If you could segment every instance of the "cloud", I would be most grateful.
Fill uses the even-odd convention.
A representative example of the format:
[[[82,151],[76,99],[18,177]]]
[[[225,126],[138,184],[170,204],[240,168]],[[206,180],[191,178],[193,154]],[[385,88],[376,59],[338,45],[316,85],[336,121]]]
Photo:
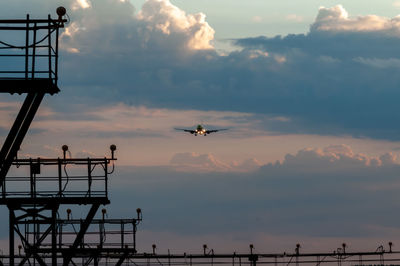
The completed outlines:
[[[299,22],[301,22],[305,19],[301,16],[296,14],[290,14],[286,16],[286,19],[290,21]]]
[[[332,145],[323,149],[319,148],[306,148],[299,151],[296,155],[287,154],[282,163],[278,161],[274,164],[269,164],[263,167],[265,171],[277,167],[288,169],[292,169],[296,173],[300,168],[302,172],[319,173],[331,173],[344,171],[348,173],[354,170],[358,171],[360,169],[385,167],[400,166],[396,161],[396,156],[391,153],[387,153],[379,157],[370,157],[364,154],[354,153],[350,147],[346,145]]]
[[[176,169],[180,171],[193,172],[193,171],[200,172],[229,172],[227,171],[236,172],[249,172],[253,171],[258,170],[261,164],[256,158],[247,159],[242,162],[234,162],[226,163],[221,161],[211,154],[200,154],[193,152],[185,152],[183,153],[177,153],[172,156],[170,163]]]
[[[90,8],[91,6],[91,2],[87,0],[76,0],[72,5],[72,10],[76,10],[80,8],[84,9],[86,8]]]
[[[168,0],[147,0],[143,5],[141,10],[135,15],[135,8],[127,1],[119,1],[115,0],[109,1],[101,0],[92,5],[85,1],[78,2],[83,9],[79,10],[75,10],[76,14],[75,18],[70,25],[68,25],[62,37],[63,47],[69,51],[80,51],[83,53],[94,53],[100,50],[104,52],[118,51],[118,53],[131,54],[141,50],[166,49],[177,50],[175,49],[193,50],[213,49],[211,42],[214,38],[214,31],[206,21],[204,13],[192,14],[187,14],[182,10],[175,6]],[[101,46],[97,45],[100,41]]]
[[[400,22],[400,18],[396,17],[391,19],[386,18],[375,15],[371,15],[354,17],[349,17],[348,12],[344,9],[342,5],[338,5],[330,8],[321,7],[319,11],[315,21],[310,28],[311,32],[316,31],[337,31],[341,32],[345,31],[356,32],[360,32],[377,31],[390,33],[395,34],[399,34]]]
[[[241,49],[221,56],[211,47],[214,32],[202,14],[189,14],[166,1],[147,0],[142,9],[137,11],[129,1],[100,0],[92,1],[89,8],[80,8],[71,13],[71,22],[61,38],[61,45],[64,49],[60,62],[60,85],[63,97],[54,97],[53,107],[61,111],[64,102],[80,103],[89,109],[95,105],[125,104],[177,110],[230,111],[255,114],[261,117],[284,117],[289,120],[264,123],[264,129],[277,134],[310,134],[398,140],[400,135],[398,105],[400,77],[397,73],[400,50],[399,42],[398,17],[387,18],[374,15],[352,16],[341,6],[320,9],[308,33],[269,37],[244,38],[232,41]],[[64,2],[68,7],[76,2],[71,1]],[[23,5],[18,1],[9,5]],[[51,2],[45,1],[47,7]]]
[[[285,56],[285,68],[279,68],[275,75],[269,76],[268,85],[269,99],[281,99],[285,109],[271,108],[270,111],[291,118],[291,123],[286,123],[291,129],[300,132],[314,133],[318,134],[351,135],[355,137],[366,137],[390,139],[397,139],[398,129],[393,122],[398,119],[395,109],[396,103],[390,99],[399,96],[396,89],[396,85],[399,81],[396,74],[399,60],[395,55],[399,53],[398,44],[400,40],[398,18],[388,18],[372,15],[351,17],[341,5],[330,8],[321,8],[308,34],[290,34],[286,36],[248,38],[237,40],[236,44],[249,51],[255,50],[267,52],[273,59],[276,55]],[[364,124],[361,117],[368,117]],[[284,105],[284,99],[292,105]],[[368,123],[374,121],[373,125]]]
[[[229,165],[225,164],[217,159],[211,154],[198,154],[193,152],[191,153],[177,153],[171,158],[170,163],[175,166],[181,169],[189,169],[193,170],[197,169],[201,171],[226,171],[230,169]]]
[[[262,163],[255,158],[249,158],[251,159],[247,159],[240,163],[235,163],[235,162],[231,164],[233,169],[235,169],[235,171],[244,172],[250,172],[258,170],[262,164]]]
[[[81,150],[83,151],[76,152],[74,157],[77,158],[95,158],[100,156],[97,156],[94,152],[85,150]]]
[[[376,68],[386,68],[391,69],[396,68],[400,68],[400,59],[398,58],[389,58],[385,59],[377,58],[365,58],[359,57],[361,58],[356,58],[353,60],[362,64]]]
[[[146,28],[150,31],[160,31],[166,35],[183,34],[187,36],[186,45],[192,49],[212,49],[213,47],[210,43],[214,38],[214,31],[205,20],[205,14],[201,13],[195,14],[187,14],[176,6],[172,5],[169,0],[150,0],[145,2],[137,17],[141,21],[146,21]]]
[[[112,189],[119,192],[115,194],[113,205],[123,201],[135,202],[146,211],[146,229],[153,232],[166,232],[194,237],[206,234],[225,235],[229,234],[239,238],[241,234],[256,235],[261,233],[284,237],[296,235],[298,240],[314,238],[341,239],[345,238],[351,241],[358,238],[373,239],[389,239],[393,237],[393,230],[400,215],[392,211],[397,205],[399,197],[397,192],[400,185],[398,180],[399,164],[393,154],[386,154],[376,157],[369,156],[353,151],[351,147],[344,145],[336,145],[323,148],[305,148],[294,154],[287,154],[281,162],[265,165],[255,172],[211,171],[203,172],[197,171],[183,172],[173,167],[121,167],[117,169],[118,176],[113,179],[116,185]],[[198,165],[211,164],[216,166],[219,162],[212,156],[188,153],[181,153],[174,158],[176,162]],[[128,209],[119,209],[123,214]],[[135,178],[131,179],[131,173],[135,173]],[[168,215],[168,221],[161,219]]]

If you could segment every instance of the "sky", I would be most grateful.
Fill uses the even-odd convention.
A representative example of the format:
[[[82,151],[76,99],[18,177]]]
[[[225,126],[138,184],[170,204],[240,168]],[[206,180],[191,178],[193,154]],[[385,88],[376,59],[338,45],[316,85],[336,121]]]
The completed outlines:
[[[111,191],[108,212],[113,218],[130,216],[139,207],[143,209],[145,218],[138,231],[139,246],[144,251],[151,252],[151,244],[156,242],[160,251],[197,251],[206,243],[222,251],[245,250],[251,242],[261,252],[281,252],[292,249],[300,242],[305,251],[332,250],[346,242],[351,250],[371,250],[390,241],[400,242],[398,205],[400,132],[398,109],[400,70],[400,1],[394,1],[328,1],[306,0],[289,1],[185,0],[63,0],[56,4],[49,0],[24,1],[17,0],[1,2],[0,18],[23,18],[27,12],[38,18],[54,13],[58,5],[66,6],[70,20],[60,37],[59,94],[46,97],[19,152],[20,157],[56,157],[62,155],[61,146],[67,143],[73,156],[85,157],[109,155],[108,145],[117,144],[117,169],[110,182]],[[0,95],[0,136],[4,139],[24,96]],[[209,129],[226,128],[230,130],[204,137],[178,132],[174,128],[190,128],[202,123]],[[19,41],[4,34],[3,40],[11,43]],[[6,241],[7,232],[0,230],[0,237]],[[6,67],[9,62],[2,61],[0,67]]]

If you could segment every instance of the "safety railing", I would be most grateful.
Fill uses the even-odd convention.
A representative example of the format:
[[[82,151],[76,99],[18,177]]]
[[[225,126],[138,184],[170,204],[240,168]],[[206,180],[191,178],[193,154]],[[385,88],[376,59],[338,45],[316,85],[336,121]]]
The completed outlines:
[[[114,164],[115,158],[105,158],[43,158],[17,159],[13,161],[11,169],[8,176],[3,182],[0,198],[6,199],[15,198],[50,198],[66,198],[70,197],[81,198],[108,197],[108,180],[109,176],[114,170]]]
[[[0,20],[0,82],[9,84],[14,83],[25,83],[29,81],[33,81],[52,84],[57,88],[58,74],[58,54],[59,46],[58,41],[60,32],[59,29],[63,27],[66,20],[61,17],[66,14],[60,11],[59,19],[54,19],[49,15],[47,19],[31,19],[28,14],[26,19]],[[27,92],[23,90],[19,91],[4,91],[4,85],[1,92]]]

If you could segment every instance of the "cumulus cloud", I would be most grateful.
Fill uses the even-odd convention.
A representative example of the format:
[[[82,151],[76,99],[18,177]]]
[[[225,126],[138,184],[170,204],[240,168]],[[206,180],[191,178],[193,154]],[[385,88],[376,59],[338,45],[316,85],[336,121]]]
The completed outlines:
[[[187,40],[185,40],[189,48],[194,49],[210,49],[214,47],[210,43],[214,38],[214,31],[205,20],[205,14],[201,13],[195,14],[187,14],[176,6],[172,5],[169,0],[147,0],[144,4],[137,16],[138,20],[146,22],[146,28],[150,31],[158,30],[167,35],[182,34],[186,35]]]
[[[234,162],[226,163],[218,159],[212,154],[200,154],[193,152],[186,152],[182,153],[178,153],[174,154],[169,163],[174,166],[175,169],[188,172],[192,171],[209,172],[207,171],[218,172],[249,172],[257,170],[262,165],[257,159],[253,158],[245,160],[242,162]]]
[[[396,156],[390,152],[379,157],[372,157],[359,153],[354,153],[350,147],[346,145],[332,145],[322,149],[320,148],[306,148],[299,151],[295,155],[287,154],[282,162],[277,162],[274,164],[269,164],[262,167],[265,169],[279,167],[296,171],[315,173],[325,173],[344,172],[351,173],[353,170],[358,171],[361,169],[381,167],[390,167],[394,165],[399,166],[396,160]]]
[[[399,54],[400,26],[398,17],[388,18],[374,15],[352,16],[342,6],[338,5],[330,8],[321,7],[314,22],[310,27],[310,32],[306,34],[290,34],[286,36],[248,38],[237,40],[236,44],[249,51],[255,50],[267,52],[270,58],[275,58],[279,55],[283,56],[285,64],[280,68],[275,68],[275,75],[271,75],[266,83],[268,88],[269,98],[284,98],[293,104],[278,112],[291,118],[291,123],[287,123],[288,131],[297,128],[298,132],[313,132],[319,134],[351,135],[357,137],[365,137],[395,139],[400,131],[393,121],[397,121],[396,103],[390,99],[399,97],[396,87],[400,81],[396,74],[399,66],[396,54]],[[362,117],[368,117],[365,123],[361,122]],[[373,107],[367,111],[367,106]],[[371,121],[375,121],[372,126]]]
[[[170,161],[171,164],[179,167],[183,167],[185,169],[197,169],[201,171],[225,171],[229,169],[229,165],[225,164],[217,159],[211,154],[200,154],[192,152],[193,153],[178,153],[173,156]]]
[[[168,0],[147,0],[143,5],[141,10],[135,15],[135,10],[129,1],[120,1],[116,0],[108,1],[101,0],[92,4],[88,1],[84,0],[80,0],[71,4],[72,8],[76,14],[70,25],[68,25],[63,35],[62,42],[67,51],[84,51],[90,53],[100,49],[110,52],[112,50],[122,52],[134,52],[134,49],[160,49],[156,47],[163,46],[167,49],[184,49],[195,50],[212,49],[213,47],[211,43],[214,38],[214,31],[206,21],[204,13],[192,14],[187,14],[182,10],[175,6]],[[78,5],[81,10],[76,10]],[[100,42],[101,46],[96,45]]]
[[[373,15],[351,16],[342,5],[320,9],[308,34],[290,34],[286,36],[247,38],[232,41],[241,48],[222,57],[212,49],[213,31],[202,14],[189,14],[165,0],[148,0],[141,10],[136,10],[129,1],[108,0],[86,1],[92,5],[88,8],[80,8],[70,13],[71,21],[63,35],[61,45],[64,49],[60,62],[60,84],[65,98],[53,102],[55,107],[62,108],[64,101],[77,102],[87,105],[123,102],[128,105],[143,105],[162,108],[211,110],[244,112],[276,117],[287,117],[287,122],[265,123],[265,128],[271,127],[275,133],[334,135],[398,140],[400,135],[398,105],[400,77],[397,73],[400,50],[398,28],[398,17],[388,18]],[[65,0],[66,6],[70,6],[77,1]],[[21,0],[15,1],[21,5]],[[49,5],[49,1],[42,0]]]
[[[370,239],[376,237],[384,239],[393,237],[392,230],[396,225],[399,215],[391,210],[397,207],[399,182],[398,177],[400,167],[393,154],[385,154],[377,157],[369,156],[354,151],[349,145],[335,145],[322,148],[308,148],[300,150],[294,154],[289,154],[279,163],[265,165],[258,171],[245,173],[213,171],[201,172],[193,169],[189,172],[183,172],[173,167],[136,167],[118,169],[124,182],[118,181],[122,185],[113,188],[119,190],[116,201],[128,200],[143,203],[142,207],[150,212],[146,217],[152,217],[145,222],[149,230],[174,232],[182,234],[199,235],[210,233],[218,234],[244,232],[252,235],[262,233],[283,236],[300,234],[299,239],[311,237],[345,237],[351,239],[361,237]],[[174,157],[181,162],[200,165],[215,164],[215,158],[211,156],[187,153],[183,153]],[[170,218],[167,223],[161,218],[168,213]],[[133,180],[130,173],[136,173]],[[214,219],[203,219],[210,216]]]
[[[400,27],[400,17],[396,17],[391,19],[374,15],[361,16],[353,17],[349,17],[349,15],[342,5],[338,5],[330,8],[321,7],[319,11],[315,21],[311,26],[310,31],[357,31],[362,32],[375,31],[379,31],[390,32],[398,34]]]

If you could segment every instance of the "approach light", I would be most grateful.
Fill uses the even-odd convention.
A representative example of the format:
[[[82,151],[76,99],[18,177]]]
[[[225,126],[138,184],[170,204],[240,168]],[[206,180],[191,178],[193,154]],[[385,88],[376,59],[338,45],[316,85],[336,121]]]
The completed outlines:
[[[112,144],[111,146],[110,144],[111,156],[113,160],[114,158],[114,153],[117,148],[116,149],[116,145]]]
[[[66,159],[66,153],[68,150],[69,149],[67,145],[63,145],[62,147],[63,153],[63,158]]]
[[[299,252],[301,246],[298,242],[296,245],[296,247],[295,251],[298,256]]]
[[[68,209],[66,210],[67,214],[67,219],[70,220],[71,210],[72,209]]]
[[[104,221],[105,216],[107,212],[107,210],[103,208],[101,212],[102,212],[102,218]]]
[[[66,15],[66,9],[62,6],[61,6],[56,9],[57,16],[58,14],[59,20],[63,19],[61,18]]]

